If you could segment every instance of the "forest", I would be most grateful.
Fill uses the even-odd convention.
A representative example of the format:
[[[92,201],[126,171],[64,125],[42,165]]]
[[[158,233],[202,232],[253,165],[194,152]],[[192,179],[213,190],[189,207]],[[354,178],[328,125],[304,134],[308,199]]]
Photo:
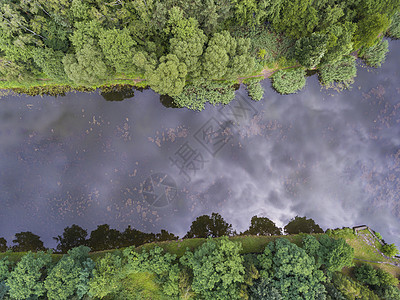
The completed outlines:
[[[192,223],[183,240],[177,241],[178,237],[162,229],[161,234],[144,233],[129,227],[121,233],[105,224],[92,231],[87,240],[87,231],[75,224],[65,228],[63,234],[54,238],[58,242],[56,254],[44,248],[40,238],[29,232],[16,233],[15,245],[8,249],[4,239],[0,237],[0,251],[7,251],[0,256],[0,299],[310,299],[400,299],[400,294],[398,277],[380,267],[360,262],[354,263],[359,255],[358,238],[352,229],[346,228],[323,231],[312,219],[296,216],[282,230],[266,217],[252,216],[249,228],[239,233],[217,213],[197,217]],[[397,247],[385,244],[393,249],[384,255],[393,256],[398,254]],[[179,248],[182,241],[186,241],[186,247]],[[107,249],[112,251],[90,252]],[[381,239],[380,233],[374,233]]]
[[[234,88],[237,83],[245,84],[250,97],[256,100],[262,99],[264,93],[259,81],[270,76],[275,91],[284,94],[294,93],[304,87],[308,70],[316,70],[322,85],[348,87],[356,75],[356,57],[362,58],[368,66],[377,67],[384,61],[388,48],[388,41],[383,37],[400,38],[400,0],[394,0],[215,0],[106,0],[2,0],[0,6],[0,88],[31,94],[55,94],[72,89],[84,91],[124,84],[150,88],[161,95],[170,95],[178,106],[202,111],[206,102],[213,104],[228,104],[234,97]]]

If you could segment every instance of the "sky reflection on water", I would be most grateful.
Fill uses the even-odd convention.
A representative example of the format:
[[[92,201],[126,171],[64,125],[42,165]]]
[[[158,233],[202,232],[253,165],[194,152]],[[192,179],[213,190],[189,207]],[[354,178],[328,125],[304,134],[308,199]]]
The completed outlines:
[[[339,92],[322,90],[315,76],[308,79],[306,89],[296,95],[280,96],[271,89],[269,80],[262,82],[266,90],[264,101],[256,102],[249,100],[243,87],[238,90],[236,100],[226,107],[208,107],[201,114],[184,109],[166,108],[160,104],[160,97],[151,91],[135,92],[135,97],[119,102],[107,102],[97,93],[88,94],[72,93],[64,97],[4,97],[0,99],[0,236],[4,236],[10,243],[14,233],[28,230],[40,235],[47,246],[55,246],[52,237],[62,233],[63,228],[74,223],[91,230],[103,222],[122,230],[129,224],[141,230],[155,232],[163,228],[183,236],[197,215],[218,212],[240,232],[248,228],[252,215],[267,216],[283,227],[295,215],[306,215],[316,220],[324,229],[365,224],[382,233],[386,241],[400,243],[400,76],[399,71],[400,43],[394,40],[390,45],[390,53],[382,68],[376,70],[359,67],[356,81],[350,91]],[[159,178],[166,178],[163,185],[151,192],[151,184]],[[156,198],[164,193],[166,187],[168,192],[166,198]]]

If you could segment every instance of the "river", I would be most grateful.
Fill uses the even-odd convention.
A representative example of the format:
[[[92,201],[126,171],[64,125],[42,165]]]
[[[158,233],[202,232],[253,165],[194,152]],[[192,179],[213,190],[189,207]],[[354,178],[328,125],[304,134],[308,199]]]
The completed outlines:
[[[321,89],[316,76],[308,78],[306,88],[297,94],[282,96],[273,91],[269,80],[262,81],[266,96],[259,102],[250,101],[243,87],[238,90],[234,101],[226,106],[207,106],[202,113],[162,106],[158,95],[150,90],[136,91],[134,96],[121,101],[106,101],[100,93],[70,93],[63,97],[45,97],[3,96],[0,101],[0,233],[10,244],[16,232],[29,231],[39,235],[48,247],[55,247],[54,236],[61,234],[64,228],[75,223],[91,231],[104,222],[122,231],[128,224],[140,230],[156,232],[164,228],[182,237],[197,216],[218,211],[238,232],[248,229],[252,215],[268,217],[281,227],[296,215],[313,218],[323,229],[366,224],[383,235],[385,241],[400,244],[400,41],[390,41],[388,58],[380,69],[368,68],[359,63],[358,74],[352,89],[340,92]]]

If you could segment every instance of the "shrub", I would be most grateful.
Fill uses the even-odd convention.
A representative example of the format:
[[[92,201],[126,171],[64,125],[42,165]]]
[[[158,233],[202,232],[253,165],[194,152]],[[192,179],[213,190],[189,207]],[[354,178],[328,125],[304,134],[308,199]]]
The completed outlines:
[[[291,68],[293,69],[281,70],[277,71],[272,77],[272,86],[278,93],[283,94],[290,94],[302,89],[305,85],[306,81],[305,76],[306,74],[304,68]]]
[[[382,246],[381,250],[383,254],[387,256],[392,257],[398,254],[399,252],[399,251],[395,245],[396,244],[386,244]]]
[[[360,57],[364,60],[366,64],[372,67],[380,67],[383,62],[384,62],[386,55],[388,51],[388,41],[384,40],[377,42],[374,46],[367,48],[362,48],[359,54]]]
[[[343,59],[335,63],[323,65],[319,70],[319,76],[320,82],[324,85],[329,85],[335,83],[333,82],[344,83],[347,87],[352,83],[357,71],[355,63],[355,58],[352,56],[345,56]]]
[[[396,39],[400,39],[400,12],[397,12],[392,18],[390,27],[389,28],[387,32],[387,34],[388,36]]]
[[[246,85],[246,87],[249,97],[256,101],[258,101],[262,99],[264,95],[264,90],[260,83],[258,82],[254,82]]]

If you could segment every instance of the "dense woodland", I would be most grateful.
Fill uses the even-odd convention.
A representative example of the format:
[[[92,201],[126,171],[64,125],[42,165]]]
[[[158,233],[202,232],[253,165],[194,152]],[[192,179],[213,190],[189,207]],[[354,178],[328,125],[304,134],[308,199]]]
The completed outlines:
[[[196,217],[184,238],[207,238],[204,242],[183,252],[180,256],[165,251],[157,245],[148,249],[139,249],[134,246],[153,241],[175,240],[179,237],[162,230],[160,234],[144,233],[128,227],[123,233],[104,225],[98,226],[87,239],[87,231],[76,225],[65,228],[62,235],[55,237],[58,243],[57,250],[65,254],[56,258],[51,251],[46,252],[39,237],[29,232],[16,233],[14,244],[0,260],[0,299],[213,299],[348,299],[400,299],[399,280],[389,273],[368,264],[353,264],[354,249],[348,245],[343,237],[354,236],[353,230],[347,228],[323,231],[314,221],[305,217],[295,217],[281,230],[269,218],[253,216],[249,228],[239,234],[217,213]],[[259,252],[244,252],[240,242],[230,240],[227,236],[241,235],[246,236],[276,236],[283,234],[299,234],[294,242],[280,236],[271,241]],[[89,254],[92,246],[96,250],[122,248],[96,257]],[[7,258],[12,255],[12,251],[32,250],[15,260]],[[341,272],[344,267],[351,268],[350,274]],[[0,247],[6,250],[4,239],[0,239]],[[387,255],[393,256],[397,253],[396,249]]]
[[[287,94],[295,92],[305,86],[306,69],[317,69],[321,83],[327,85],[339,83],[347,87],[356,75],[355,52],[371,66],[377,67],[381,64],[388,49],[388,41],[382,39],[385,34],[392,38],[400,38],[400,0],[252,0],[111,0],[2,0],[0,4],[0,79],[0,87],[25,87],[22,92],[39,85],[44,90],[60,86],[87,89],[118,83],[134,83],[149,86],[159,94],[172,96],[178,106],[201,110],[206,102],[226,104],[234,98],[233,86],[240,78],[246,85],[250,96],[257,101],[263,97],[263,91],[258,82],[264,77],[250,77],[280,69],[272,77],[273,87],[280,93]]]

